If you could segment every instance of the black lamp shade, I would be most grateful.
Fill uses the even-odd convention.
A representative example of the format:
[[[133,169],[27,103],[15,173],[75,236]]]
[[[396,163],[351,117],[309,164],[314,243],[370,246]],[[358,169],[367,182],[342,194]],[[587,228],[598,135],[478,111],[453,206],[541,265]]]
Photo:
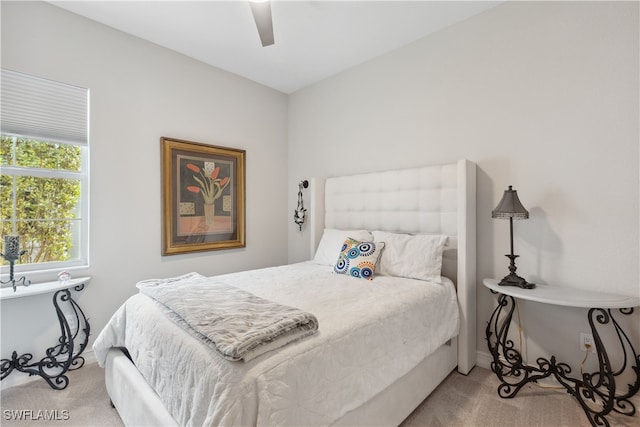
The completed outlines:
[[[529,213],[520,202],[516,190],[513,190],[511,185],[505,190],[501,200],[497,206],[492,212],[492,218],[507,219],[511,218],[514,219],[529,219]]]

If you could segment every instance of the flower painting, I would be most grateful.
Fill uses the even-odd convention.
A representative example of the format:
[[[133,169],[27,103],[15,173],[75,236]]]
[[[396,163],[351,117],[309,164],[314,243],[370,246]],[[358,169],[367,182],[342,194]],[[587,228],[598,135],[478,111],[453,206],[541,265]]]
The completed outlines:
[[[169,255],[175,253],[219,249],[244,246],[244,151],[166,138],[162,138],[163,166],[163,196],[164,212],[163,255]]]
[[[215,202],[222,195],[230,180],[228,176],[220,179],[220,166],[216,166],[214,162],[204,162],[204,169],[192,163],[186,163],[186,168],[193,172],[193,178],[197,183],[197,185],[187,185],[186,188],[189,192],[201,194],[204,200],[205,214],[205,221],[207,225],[211,225],[214,221],[215,217]]]

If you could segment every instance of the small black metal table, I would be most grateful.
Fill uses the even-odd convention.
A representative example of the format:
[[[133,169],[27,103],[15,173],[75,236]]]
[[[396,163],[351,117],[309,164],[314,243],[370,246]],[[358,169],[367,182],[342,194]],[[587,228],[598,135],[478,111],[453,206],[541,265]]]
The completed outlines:
[[[593,426],[610,426],[606,416],[613,411],[632,417],[636,411],[635,405],[629,400],[640,388],[640,358],[633,347],[629,338],[615,319],[612,310],[617,310],[624,315],[630,315],[635,307],[640,306],[640,298],[545,285],[539,285],[534,289],[524,289],[517,287],[498,285],[499,280],[491,279],[484,279],[482,284],[498,295],[498,303],[490,318],[486,328],[486,337],[492,358],[491,369],[499,378],[498,395],[503,398],[513,398],[525,384],[552,376],[578,401]],[[519,299],[560,306],[588,308],[588,321],[594,340],[595,351],[598,359],[598,368],[596,372],[585,373],[579,378],[570,376],[571,370],[569,364],[558,362],[554,355],[547,359],[539,356],[535,365],[524,364],[522,355],[508,336],[509,330],[516,304],[515,299]],[[598,329],[605,325],[614,329],[623,355],[621,366],[613,367]],[[623,376],[632,382],[625,385],[615,383]]]
[[[87,346],[90,332],[90,326],[86,317],[81,309],[71,295],[71,289],[80,292],[89,282],[91,277],[82,277],[61,282],[50,282],[18,287],[14,292],[12,288],[3,288],[0,292],[0,300],[4,301],[19,298],[48,293],[53,293],[53,303],[61,329],[61,335],[57,344],[46,350],[46,356],[39,361],[31,363],[33,356],[30,352],[19,356],[14,350],[10,359],[0,359],[0,380],[4,380],[8,375],[15,371],[41,376],[52,388],[60,390],[65,389],[70,381],[65,372],[83,367],[84,359],[81,354]]]

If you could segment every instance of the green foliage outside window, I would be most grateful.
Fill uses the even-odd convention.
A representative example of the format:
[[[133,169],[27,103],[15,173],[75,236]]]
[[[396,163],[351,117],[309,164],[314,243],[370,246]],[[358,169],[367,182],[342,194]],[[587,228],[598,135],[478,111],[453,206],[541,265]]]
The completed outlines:
[[[77,214],[81,193],[81,181],[72,174],[81,170],[82,155],[80,147],[69,145],[45,142],[29,139],[17,138],[1,135],[0,140],[0,168],[4,169],[0,175],[0,230],[2,235],[15,234],[19,235],[21,240],[21,248],[26,250],[19,263],[39,263],[68,260],[74,258],[74,228],[78,222]],[[12,170],[26,171],[27,173],[13,174]],[[0,239],[0,247],[4,246],[4,239]],[[72,175],[64,174],[71,171]]]

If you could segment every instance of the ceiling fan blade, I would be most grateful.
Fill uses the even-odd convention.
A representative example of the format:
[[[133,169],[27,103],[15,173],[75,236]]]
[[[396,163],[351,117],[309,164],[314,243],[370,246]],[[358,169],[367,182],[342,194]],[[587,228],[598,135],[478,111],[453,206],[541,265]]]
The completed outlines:
[[[274,40],[273,27],[271,9],[271,1],[266,1],[262,2],[250,1],[249,3],[263,47],[265,46],[274,45]]]

